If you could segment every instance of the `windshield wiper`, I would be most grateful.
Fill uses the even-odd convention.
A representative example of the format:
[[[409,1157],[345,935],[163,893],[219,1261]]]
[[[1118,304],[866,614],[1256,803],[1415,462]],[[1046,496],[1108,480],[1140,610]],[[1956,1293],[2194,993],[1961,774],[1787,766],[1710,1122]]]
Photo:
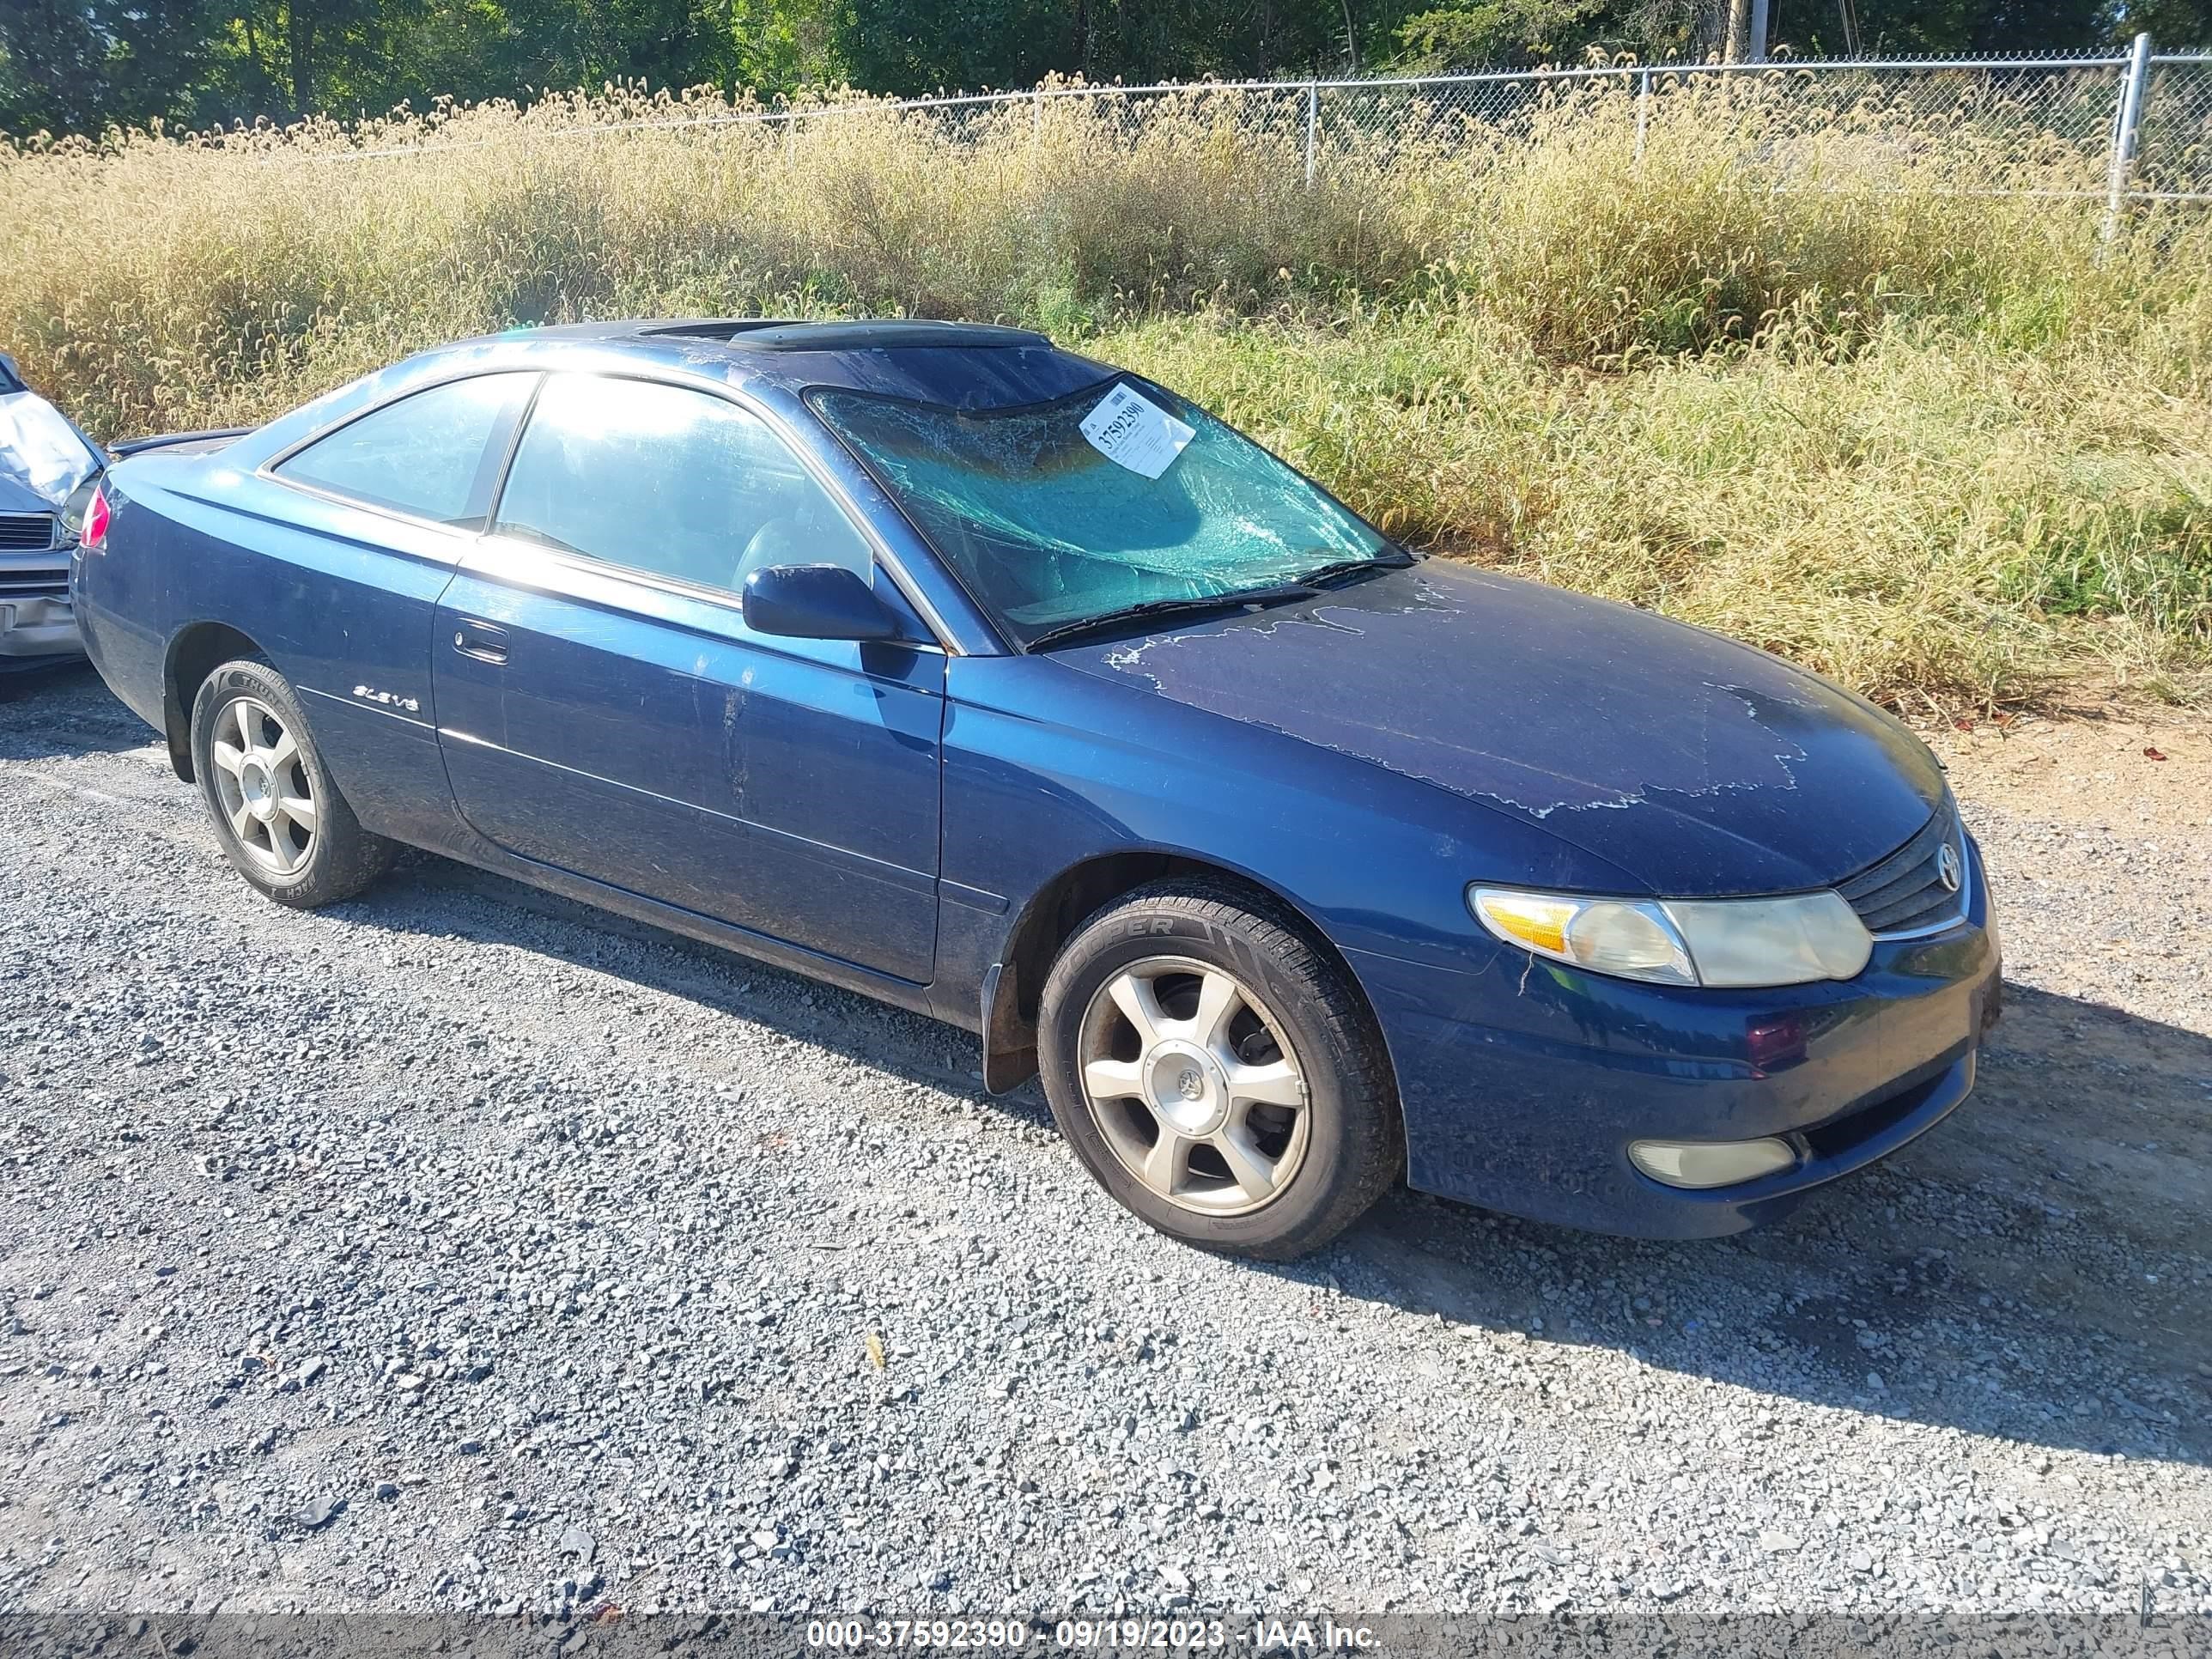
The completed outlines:
[[[1210,611],[1225,609],[1257,608],[1322,597],[1319,590],[1304,582],[1258,586],[1211,595],[1148,600],[1050,628],[1027,642],[1024,650],[1033,653],[1046,645],[1097,629],[1155,616]]]
[[[1342,559],[1297,574],[1297,580],[1302,584],[1313,585],[1356,573],[1403,568],[1415,562],[1414,556],[1392,547],[1380,556]]]

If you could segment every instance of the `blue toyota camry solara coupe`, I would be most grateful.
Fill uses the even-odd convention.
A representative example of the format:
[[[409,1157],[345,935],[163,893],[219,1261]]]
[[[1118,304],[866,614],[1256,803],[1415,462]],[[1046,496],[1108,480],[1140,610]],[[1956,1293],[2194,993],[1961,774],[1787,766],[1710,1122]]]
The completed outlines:
[[[74,501],[73,599],[94,662],[202,792],[230,863],[279,903],[320,906],[358,894],[410,843],[957,1024],[979,1034],[990,1090],[1041,1078],[1066,1140],[1104,1189],[1158,1229],[1218,1249],[1285,1258],[1328,1241],[1394,1182],[1544,1220],[1645,1237],[1721,1236],[1756,1224],[1918,1136],[1962,1101],[1999,996],[1998,953],[1978,853],[1930,752],[1872,705],[1757,650],[1620,606],[1408,554],[1278,458],[1167,389],[1016,330],[939,324],[685,321],[580,325],[485,337],[419,355],[255,430],[143,443]]]

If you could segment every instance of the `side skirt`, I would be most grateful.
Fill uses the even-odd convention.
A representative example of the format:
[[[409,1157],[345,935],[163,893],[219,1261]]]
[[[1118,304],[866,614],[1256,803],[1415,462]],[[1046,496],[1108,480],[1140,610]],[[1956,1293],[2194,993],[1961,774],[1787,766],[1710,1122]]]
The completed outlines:
[[[478,868],[797,974],[934,1018],[943,1018],[929,998],[928,988],[742,928],[512,854],[479,839],[465,845],[443,845],[427,849]]]

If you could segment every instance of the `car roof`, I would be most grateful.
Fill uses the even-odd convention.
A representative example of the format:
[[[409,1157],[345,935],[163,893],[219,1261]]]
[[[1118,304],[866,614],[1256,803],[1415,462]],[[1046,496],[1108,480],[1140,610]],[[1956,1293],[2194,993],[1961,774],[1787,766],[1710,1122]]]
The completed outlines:
[[[961,409],[996,408],[1052,401],[1108,379],[1116,371],[1056,346],[1042,332],[1000,325],[904,319],[813,322],[776,319],[657,319],[574,324],[502,332],[427,354],[432,358],[495,341],[505,347],[544,345],[550,360],[564,346],[610,349],[663,366],[778,387],[794,394],[818,388],[850,389]]]

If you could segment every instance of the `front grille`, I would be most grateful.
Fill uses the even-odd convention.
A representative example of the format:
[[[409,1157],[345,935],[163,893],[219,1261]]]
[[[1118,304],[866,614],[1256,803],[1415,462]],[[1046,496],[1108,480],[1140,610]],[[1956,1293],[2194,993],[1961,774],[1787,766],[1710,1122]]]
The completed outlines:
[[[1927,824],[1901,848],[1863,872],[1840,884],[1838,890],[1850,902],[1870,933],[1878,938],[1934,931],[1961,919],[1966,905],[1965,846],[1955,804],[1948,796]],[[1946,847],[1959,860],[1957,887],[1945,884],[1939,866]]]
[[[47,549],[54,544],[55,516],[48,514],[0,514],[0,550],[36,550]]]

